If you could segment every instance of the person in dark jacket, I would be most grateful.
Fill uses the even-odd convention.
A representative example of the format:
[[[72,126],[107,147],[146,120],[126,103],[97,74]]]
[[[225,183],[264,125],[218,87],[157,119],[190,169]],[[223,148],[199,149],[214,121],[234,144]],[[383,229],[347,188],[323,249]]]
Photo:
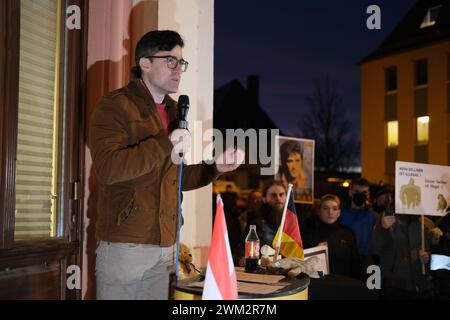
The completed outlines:
[[[439,228],[442,233],[437,244],[433,245],[430,250],[431,252],[431,265],[432,269],[431,273],[433,281],[434,287],[434,297],[439,300],[450,300],[450,215],[450,206],[447,209],[447,214],[442,218],[437,221],[437,228]],[[437,257],[446,259],[446,262],[449,262],[448,264],[446,263],[446,268],[442,265],[434,266],[433,260],[437,258]]]
[[[320,203],[316,214],[305,220],[302,226],[301,231],[304,247],[308,248],[327,244],[328,250],[330,269],[330,273],[356,278],[360,278],[360,272],[356,241],[353,233],[350,229],[339,224],[338,219],[340,215],[340,199],[335,195],[327,194],[320,199]]]
[[[373,210],[379,214],[387,210],[393,210],[393,200],[395,196],[395,191],[393,186],[389,184],[384,184],[379,187],[379,188],[375,193],[372,206]]]
[[[245,238],[249,231],[249,225],[256,225],[256,231],[260,241],[260,249],[265,245],[273,246],[271,245],[280,224],[286,199],[286,191],[283,185],[279,182],[272,182],[263,190],[263,203],[259,209],[255,212],[250,213],[248,216],[253,218],[247,221],[247,224],[242,241],[238,247],[234,251],[233,255],[235,258],[235,262],[242,266],[244,262],[243,258],[245,245]]]
[[[377,213],[373,210],[369,201],[370,195],[369,180],[362,178],[353,180],[349,189],[349,194],[351,201],[351,206],[348,208],[343,208],[339,220],[340,224],[349,228],[353,231],[356,239],[361,268],[365,273],[369,266],[374,264],[375,260],[373,255],[372,240],[372,235],[374,226],[377,220]]]
[[[381,264],[382,282],[382,297],[389,300],[408,299],[426,299],[431,297],[432,287],[432,283],[429,273],[423,274],[422,265],[426,265],[425,269],[426,271],[429,260],[429,252],[421,249],[421,229],[420,216],[410,215],[389,215],[384,212],[380,214],[373,233],[373,243],[374,253],[379,256],[379,260]]]
[[[260,240],[260,246],[268,245],[272,247],[272,242],[280,225],[284,207],[286,200],[286,191],[283,185],[279,182],[275,182],[266,187],[263,193],[264,201],[253,220],[248,223],[250,225],[255,223],[257,233]]]

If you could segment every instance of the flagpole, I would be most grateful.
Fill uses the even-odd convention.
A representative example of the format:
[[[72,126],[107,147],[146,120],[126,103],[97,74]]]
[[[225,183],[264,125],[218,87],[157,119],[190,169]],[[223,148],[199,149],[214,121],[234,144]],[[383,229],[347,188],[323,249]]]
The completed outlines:
[[[275,254],[273,260],[274,261],[276,261],[278,257],[280,249],[281,244],[281,240],[284,227],[285,219],[286,214],[289,201],[292,190],[293,185],[290,182],[288,185],[288,188],[286,200],[284,206],[282,218],[279,230],[281,232],[279,232],[275,250]]]
[[[421,218],[421,247],[423,253],[425,251],[425,247],[424,224],[424,215],[422,215]],[[425,264],[422,263],[422,275],[426,275]],[[420,258],[420,255],[419,256]]]

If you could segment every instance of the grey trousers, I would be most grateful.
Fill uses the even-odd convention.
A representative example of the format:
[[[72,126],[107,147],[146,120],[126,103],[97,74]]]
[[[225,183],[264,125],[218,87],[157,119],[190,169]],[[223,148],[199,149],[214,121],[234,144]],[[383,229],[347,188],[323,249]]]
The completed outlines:
[[[148,244],[116,243],[100,241],[96,253],[96,292],[98,300],[167,300],[169,293],[169,282],[170,270],[173,266],[174,262],[174,247],[162,247],[155,245]]]

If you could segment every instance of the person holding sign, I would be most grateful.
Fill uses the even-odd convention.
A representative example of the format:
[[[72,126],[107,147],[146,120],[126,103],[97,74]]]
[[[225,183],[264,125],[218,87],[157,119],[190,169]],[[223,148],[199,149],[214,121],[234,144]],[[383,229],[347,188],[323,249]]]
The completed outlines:
[[[450,207],[447,207],[445,216],[438,220],[437,227],[441,232],[439,239],[431,248],[431,274],[433,279],[435,298],[439,300],[450,300]]]
[[[429,263],[429,252],[422,250],[421,242],[421,229],[420,216],[408,215],[389,215],[384,212],[380,214],[373,233],[373,245],[374,253],[379,257],[381,265],[382,281],[382,298],[390,300],[405,299],[427,299],[431,298],[432,283],[429,274],[423,274],[421,265]]]

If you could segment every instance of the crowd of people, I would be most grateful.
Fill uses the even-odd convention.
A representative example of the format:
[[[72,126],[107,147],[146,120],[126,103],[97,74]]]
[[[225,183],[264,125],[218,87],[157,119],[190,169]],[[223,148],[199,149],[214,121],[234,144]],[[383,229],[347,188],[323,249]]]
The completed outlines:
[[[381,299],[393,300],[400,299],[450,299],[450,271],[444,270],[430,271],[430,254],[438,254],[450,256],[450,214],[432,219],[425,217],[424,248],[421,237],[421,216],[398,214],[394,214],[394,185],[380,185],[371,193],[371,187],[368,180],[361,178],[353,181],[348,190],[348,205],[344,206],[338,196],[331,194],[323,195],[308,212],[297,212],[304,249],[326,244],[328,248],[330,274],[359,280],[365,287],[367,278],[372,274],[367,272],[369,266],[378,266],[381,271],[381,288],[377,296]],[[247,205],[236,205],[237,195],[229,190],[223,196],[231,247],[235,264],[242,265],[244,257],[245,239],[250,225],[256,225],[261,247],[266,244],[270,246],[280,224],[286,197],[286,190],[282,182],[272,181],[262,190],[253,190],[248,196]]]

